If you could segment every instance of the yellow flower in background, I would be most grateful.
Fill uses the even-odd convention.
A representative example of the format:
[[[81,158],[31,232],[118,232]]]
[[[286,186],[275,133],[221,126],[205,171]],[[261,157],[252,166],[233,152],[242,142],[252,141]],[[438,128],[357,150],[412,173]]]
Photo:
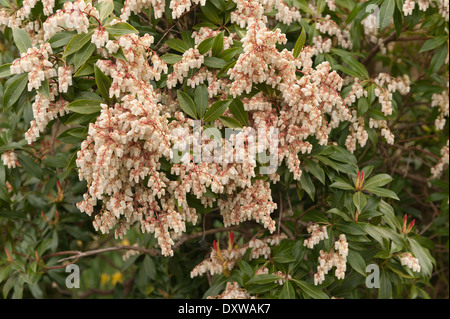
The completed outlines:
[[[123,281],[123,277],[121,272],[118,271],[116,272],[112,275],[112,283],[114,287],[117,283],[122,283]]]
[[[101,285],[106,285],[110,280],[110,275],[104,273],[102,274],[101,275]]]
[[[121,245],[125,246],[129,246],[130,244],[130,243],[127,239],[123,239],[121,242]]]

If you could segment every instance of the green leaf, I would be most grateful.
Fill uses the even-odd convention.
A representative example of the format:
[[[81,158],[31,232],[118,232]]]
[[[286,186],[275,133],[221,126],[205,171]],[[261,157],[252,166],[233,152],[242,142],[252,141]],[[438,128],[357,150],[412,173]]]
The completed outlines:
[[[50,99],[49,87],[49,83],[48,79],[45,79],[42,83],[41,81],[41,86],[39,87],[38,92],[45,97],[45,98]]]
[[[388,26],[393,16],[395,8],[395,0],[384,0],[380,8],[379,15],[380,22],[379,20],[380,29],[383,30]]]
[[[11,270],[11,265],[5,265],[7,266],[3,266],[0,270],[0,283],[7,278],[8,278],[9,275]]]
[[[378,206],[379,209],[381,213],[383,213],[384,218],[391,228],[394,229],[401,230],[402,225],[396,217],[395,214],[393,207],[387,203],[383,200],[381,200]]]
[[[434,38],[430,39],[426,41],[425,42],[419,52],[420,53],[432,50],[437,48],[448,41],[448,35],[441,35]]]
[[[238,47],[234,47],[225,50],[218,55],[218,57],[226,61],[228,61],[232,60],[235,56],[235,55],[239,53],[239,54],[243,53],[243,52],[242,48]]]
[[[99,13],[100,21],[103,21],[112,13],[114,9],[114,5],[113,1],[105,1],[97,4],[96,7],[98,9]]]
[[[63,46],[68,44],[70,41],[77,33],[76,31],[60,31],[51,37],[47,42],[51,45],[52,49],[63,47]]]
[[[98,91],[108,104],[110,103],[109,89],[111,85],[111,80],[96,66],[94,66],[95,81],[98,88]]]
[[[77,71],[92,55],[96,50],[96,45],[92,43],[87,43],[85,46],[75,53],[74,59],[74,63],[75,71]]]
[[[222,275],[211,285],[211,287],[204,293],[203,298],[205,298],[209,296],[216,296],[222,292],[224,290],[226,282],[228,281],[228,278],[227,278]]]
[[[196,108],[196,114],[201,118],[203,117],[205,113],[208,106],[208,101],[209,95],[207,87],[205,84],[200,84],[202,85],[197,86],[195,90],[195,95],[194,100]]]
[[[14,43],[21,53],[26,53],[28,49],[32,47],[32,44],[30,38],[27,33],[23,30],[19,28],[14,28],[13,31],[13,35]]]
[[[361,192],[357,191],[353,196],[353,202],[358,211],[361,212],[366,204],[367,200],[366,196]]]
[[[91,41],[92,36],[94,32],[94,29],[86,34],[83,34],[85,33],[75,35],[68,43],[66,47],[64,52],[63,57],[67,57],[67,56],[76,52],[82,48],[85,44]]]
[[[84,114],[90,114],[98,112],[101,110],[101,105],[100,107],[101,102],[97,100],[90,100],[84,99],[82,100],[77,100],[72,102],[66,106],[66,108],[75,113]]]
[[[358,99],[358,107],[357,116],[359,117],[363,115],[367,112],[369,108],[369,104],[367,100],[368,99],[364,97],[360,97],[362,98]]]
[[[86,134],[87,128],[83,127],[76,127],[74,128],[70,128],[60,134],[57,138],[60,141],[64,143],[74,144],[83,141]]]
[[[236,129],[242,128],[242,126],[240,122],[235,119],[231,117],[225,116],[220,116],[219,119],[225,126],[229,128]]]
[[[302,28],[302,30],[296,42],[293,50],[293,54],[294,58],[297,58],[299,55],[306,41],[306,33],[304,28]]]
[[[166,64],[174,64],[179,62],[182,60],[182,56],[177,54],[169,53],[162,55],[161,58]]]
[[[182,39],[185,45],[189,48],[194,48],[195,44],[195,42],[193,38],[192,37],[192,31],[182,30],[181,33]]]
[[[253,277],[254,272],[252,268],[248,263],[243,260],[240,260],[240,268],[243,274],[249,278]]]
[[[204,62],[203,64],[208,67],[219,69],[223,68],[227,63],[225,60],[219,58],[213,57],[206,57],[204,58]]]
[[[195,119],[199,119],[198,118],[196,111],[195,103],[194,102],[188,94],[182,91],[178,90],[177,93],[177,99],[179,103],[181,108],[186,114]]]
[[[248,285],[251,284],[263,284],[272,283],[280,279],[281,278],[277,275],[269,274],[263,274],[252,277],[246,284]]]
[[[303,294],[314,299],[329,299],[329,296],[324,292],[320,289],[304,281],[294,279],[290,281],[292,281],[298,285],[301,290],[302,294]]]
[[[356,75],[357,75],[358,78],[363,79],[369,79],[369,75],[366,69],[363,64],[359,62],[354,58],[352,56],[353,53],[340,49],[332,49],[331,52],[340,56],[345,63],[349,65],[350,69],[340,65],[336,65],[335,68],[342,69],[343,72],[350,72]]]
[[[431,276],[433,269],[433,261],[431,256],[428,250],[420,245],[416,240],[412,238],[408,238],[408,239],[411,249],[412,254],[417,258],[421,267],[421,272],[427,277],[431,277]]]
[[[295,291],[293,286],[290,280],[286,280],[281,291],[280,296],[279,294],[279,299],[295,299]]]
[[[338,188],[344,190],[354,190],[353,184],[352,186],[349,182],[348,182],[342,179],[338,178],[335,179],[338,181],[336,181],[329,186],[331,187]]]
[[[43,170],[40,166],[40,165],[34,162],[33,160],[21,153],[18,153],[17,155],[19,162],[26,172],[35,177],[41,180],[45,179],[44,178]]]
[[[437,49],[431,60],[429,69],[428,74],[432,74],[439,71],[439,70],[444,64],[445,61],[448,54],[448,46],[446,43]]]
[[[183,53],[188,50],[189,50],[189,48],[182,40],[175,38],[169,38],[171,39],[167,39],[165,42],[169,47],[179,52]]]
[[[223,50],[224,32],[220,32],[215,38],[213,43],[212,46],[212,56],[218,56],[222,51]]]
[[[350,249],[349,252],[348,257],[347,259],[351,267],[356,271],[365,277],[367,276],[366,269],[366,264],[364,260],[360,254]]]
[[[379,188],[373,187],[375,188],[369,187],[371,188],[367,187],[364,189],[366,190],[372,193],[372,194],[384,197],[393,198],[391,199],[399,200],[399,199],[396,193],[392,191],[387,189]]]
[[[361,74],[360,74],[354,70],[350,68],[346,67],[342,65],[336,65],[334,68],[337,70],[344,72],[344,73],[349,75],[353,77],[360,78],[361,80]]]
[[[327,213],[330,213],[335,214],[341,217],[346,221],[351,222],[353,222],[352,218],[350,218],[347,214],[336,208],[329,209]]]
[[[228,107],[232,100],[223,100],[216,102],[209,107],[203,118],[204,123],[205,122],[212,122],[219,118],[225,111]]]
[[[383,239],[391,240],[391,233],[387,231],[387,228],[384,228],[380,226],[376,226],[371,224],[361,222],[358,224],[362,227],[366,234],[367,234],[373,238],[381,244],[383,244]]]
[[[215,39],[215,37],[211,37],[204,40],[199,44],[197,48],[200,53],[202,55],[208,52],[212,47],[213,43]]]
[[[304,189],[311,199],[313,202],[315,197],[315,192],[316,190],[314,185],[310,178],[309,174],[304,171],[303,171],[301,175],[300,180],[298,184],[298,186],[300,185],[302,189]]]
[[[382,270],[381,272],[380,279],[380,287],[378,293],[378,298],[381,299],[391,299],[392,297],[392,284],[386,272],[387,271]]]
[[[209,20],[216,25],[222,25],[222,19],[219,17],[217,8],[211,3],[210,2],[206,2],[205,6],[201,6],[201,10],[205,17]]]
[[[392,181],[392,177],[390,175],[386,174],[378,174],[369,179],[364,182],[363,187],[364,188],[368,187],[366,188],[380,187],[385,185]]]
[[[154,280],[156,276],[156,266],[153,260],[150,256],[146,255],[144,258],[143,265],[144,270],[146,275],[152,280]]]
[[[305,165],[309,173],[316,177],[324,186],[325,184],[325,173],[323,169],[314,161],[309,159],[304,159],[303,162]]]
[[[8,108],[14,104],[20,97],[25,89],[26,85],[28,81],[28,75],[29,74],[25,73],[16,78],[7,88],[4,93],[3,98],[3,108],[4,110]]]
[[[9,64],[5,64],[1,66],[0,67],[0,78],[2,78],[7,77],[11,75],[10,70],[11,63],[7,63]]]
[[[229,106],[230,111],[233,115],[243,126],[247,126],[248,124],[248,113],[244,108],[242,101],[240,99],[236,98],[237,99],[233,99]]]
[[[338,224],[336,224],[336,228],[342,232],[346,234],[355,235],[355,236],[364,235],[365,233],[363,228],[358,224],[352,221],[353,222],[342,222]]]
[[[83,64],[73,76],[73,77],[77,77],[89,75],[94,73],[94,67],[92,64],[86,63],[84,64]]]
[[[126,22],[120,22],[114,25],[107,25],[105,26],[105,30],[110,34],[108,35],[117,36],[121,36],[132,33],[139,33],[135,28]]]

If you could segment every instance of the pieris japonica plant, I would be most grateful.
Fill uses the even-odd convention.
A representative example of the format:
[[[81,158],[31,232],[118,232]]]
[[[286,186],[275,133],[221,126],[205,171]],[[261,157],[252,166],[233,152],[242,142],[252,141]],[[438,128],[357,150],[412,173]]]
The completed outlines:
[[[0,117],[0,282],[4,297],[87,297],[238,298],[409,298],[448,297],[448,167],[449,161],[448,122],[448,36],[449,4],[447,0],[414,1],[394,0],[349,1],[253,0],[0,0],[0,99],[3,111]],[[81,269],[80,290],[67,287],[65,268],[73,264]]]

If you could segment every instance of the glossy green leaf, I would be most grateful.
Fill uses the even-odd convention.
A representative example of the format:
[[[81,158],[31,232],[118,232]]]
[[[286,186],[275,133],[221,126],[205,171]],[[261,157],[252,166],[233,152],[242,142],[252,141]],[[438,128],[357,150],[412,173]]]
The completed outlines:
[[[132,26],[129,23],[125,22],[120,22],[114,25],[107,25],[106,24],[105,29],[109,34],[109,35],[116,36],[120,36],[133,33],[138,33],[138,31]]]
[[[3,95],[3,108],[4,110],[8,108],[16,102],[17,102],[20,97],[25,89],[28,81],[28,75],[29,74],[25,73],[18,76],[6,89]]]
[[[101,95],[105,100],[108,104],[110,102],[109,89],[111,85],[111,80],[96,66],[94,66],[95,80],[95,82],[98,88],[98,90]]]
[[[177,99],[179,104],[181,108],[186,114],[195,119],[198,119],[198,117],[195,104],[191,97],[186,93],[178,90],[177,93]]]
[[[202,118],[204,115],[208,106],[209,95],[207,87],[205,84],[200,84],[202,85],[197,86],[195,90],[195,95],[194,100],[196,108],[196,114],[198,114],[199,118]]]
[[[86,34],[84,33],[78,34],[72,37],[71,39],[68,43],[66,47],[64,52],[63,57],[65,57],[78,51],[87,43],[91,41],[92,36],[94,33],[94,29]]]
[[[23,30],[19,28],[14,28],[13,31],[13,36],[14,42],[17,47],[21,53],[26,53],[28,49],[32,47],[32,44],[30,38],[27,33]]]
[[[237,99],[233,99],[229,106],[230,111],[233,115],[243,126],[247,126],[248,124],[248,113],[249,112],[245,111],[244,106],[242,102],[239,98],[235,98]]]
[[[84,99],[82,100],[77,100],[72,102],[66,106],[67,109],[73,112],[81,114],[90,114],[98,112],[101,110],[101,105],[100,107],[101,102],[96,100],[90,100]]]
[[[204,122],[210,122],[214,121],[220,117],[223,114],[230,104],[232,100],[223,100],[216,102],[209,107],[204,116],[203,119]]]

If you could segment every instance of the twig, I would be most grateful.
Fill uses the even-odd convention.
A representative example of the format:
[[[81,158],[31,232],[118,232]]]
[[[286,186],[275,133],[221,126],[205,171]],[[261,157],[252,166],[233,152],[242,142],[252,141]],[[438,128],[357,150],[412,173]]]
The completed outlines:
[[[78,251],[75,252],[75,255],[64,258],[59,260],[58,262],[63,262],[67,260],[71,260],[75,258],[80,258],[104,253],[113,251],[126,250],[133,250],[143,252],[143,253],[155,256],[160,256],[161,252],[155,249],[148,249],[136,246],[127,246],[123,245],[121,246],[117,246],[104,248],[100,249],[92,250],[84,252]],[[64,253],[66,252],[62,252],[60,253]]]

